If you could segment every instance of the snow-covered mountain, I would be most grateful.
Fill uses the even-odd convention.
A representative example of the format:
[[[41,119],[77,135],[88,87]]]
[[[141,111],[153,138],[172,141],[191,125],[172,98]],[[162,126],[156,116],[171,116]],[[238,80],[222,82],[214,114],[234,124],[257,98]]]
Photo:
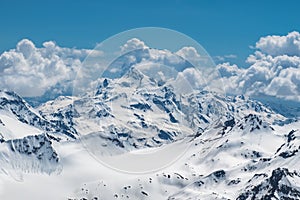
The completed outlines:
[[[48,120],[43,117],[38,110],[34,109],[23,99],[15,93],[10,91],[0,91],[0,117],[1,121],[0,128],[1,135],[4,140],[9,139],[14,139],[16,138],[34,134],[39,134],[43,132],[46,132],[50,134],[54,134],[61,136],[67,136],[67,138],[75,138],[76,133],[69,129],[63,123],[52,120]],[[60,132],[62,134],[55,134]]]
[[[180,93],[175,81],[166,81],[151,78],[137,67],[130,67],[128,71],[115,79],[104,78],[100,80],[97,88],[81,97],[63,96],[44,103],[37,108],[33,108],[14,92],[0,91],[0,167],[0,198],[6,199],[171,199],[300,199],[300,161],[299,157],[300,143],[299,121],[295,118],[289,119],[275,112],[263,104],[243,96],[227,96],[213,92],[196,90],[186,93]],[[131,157],[133,152],[143,153],[176,144],[182,141],[189,147],[174,163],[156,171],[139,174],[125,174],[107,167],[96,158],[99,153],[112,158],[123,159],[130,164],[138,162]],[[11,181],[11,177],[16,178],[24,182]],[[163,159],[163,154],[155,160]]]

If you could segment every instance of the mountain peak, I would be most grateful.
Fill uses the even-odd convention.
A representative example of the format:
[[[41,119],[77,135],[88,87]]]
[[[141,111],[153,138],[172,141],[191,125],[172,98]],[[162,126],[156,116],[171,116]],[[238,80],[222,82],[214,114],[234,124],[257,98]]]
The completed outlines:
[[[12,91],[6,90],[0,90],[0,97],[2,101],[3,102],[5,100],[7,101],[5,102],[12,101],[19,101],[25,103],[25,101],[16,93]],[[3,106],[4,103],[2,103],[2,106]]]
[[[135,67],[133,66],[134,67],[130,67],[126,74],[125,73],[123,77],[132,79],[137,81],[141,81],[145,76],[142,72]]]

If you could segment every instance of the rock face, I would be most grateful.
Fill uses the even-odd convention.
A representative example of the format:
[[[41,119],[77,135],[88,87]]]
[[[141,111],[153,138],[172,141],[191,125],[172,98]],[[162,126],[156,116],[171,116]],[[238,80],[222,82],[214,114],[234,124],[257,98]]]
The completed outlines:
[[[42,161],[57,162],[58,162],[59,159],[57,154],[51,145],[52,143],[48,138],[47,136],[43,135],[36,135],[34,136],[28,136],[21,139],[19,139],[9,140],[5,142],[10,146],[11,151],[16,152],[20,154],[27,155],[32,155],[37,159]]]
[[[1,168],[4,171],[9,171],[13,170],[17,172],[44,173],[50,174],[58,170],[59,170],[59,157],[57,153],[52,146],[52,142],[47,135],[35,135],[33,136],[27,136],[21,139],[16,139],[8,140],[2,143],[0,154],[0,162],[2,163]]]

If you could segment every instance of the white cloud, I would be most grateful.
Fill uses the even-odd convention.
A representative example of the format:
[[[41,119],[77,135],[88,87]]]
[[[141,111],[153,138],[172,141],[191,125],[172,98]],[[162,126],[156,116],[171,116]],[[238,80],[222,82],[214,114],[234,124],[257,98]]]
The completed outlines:
[[[48,89],[58,83],[74,79],[77,70],[81,65],[82,60],[92,51],[83,49],[82,50],[58,47],[53,41],[44,42],[42,48],[37,48],[33,43],[33,42],[27,39],[23,39],[17,44],[16,48],[3,53],[0,57],[0,87],[10,89],[15,91],[21,95],[26,96],[38,96],[43,94]]]
[[[197,52],[193,47],[185,47],[178,51],[179,52],[174,53],[166,49],[162,50],[158,49],[151,49],[142,41],[136,38],[131,38],[133,39],[128,40],[124,45],[120,46],[121,52],[123,53],[122,57],[125,54],[134,50],[138,50],[129,55],[126,55],[126,61],[123,59],[122,62],[124,62],[125,61],[125,64],[129,64],[131,65],[135,64],[139,62],[148,62],[150,61],[155,63],[159,63],[167,65],[184,65],[185,59],[189,58],[189,59],[193,58],[194,59],[200,57]]]
[[[220,78],[220,74],[215,70],[211,71],[198,70],[197,68],[187,68],[181,72],[179,72],[176,81],[178,85],[175,87],[181,87],[186,92],[190,91],[189,87],[190,88],[217,92],[222,94],[225,92],[224,89],[223,79]]]
[[[140,49],[148,49],[149,47],[142,41],[137,38],[133,38],[129,40],[124,44],[124,45],[120,47],[122,52],[125,53],[135,50]]]
[[[240,75],[241,69],[239,69],[237,65],[231,65],[227,62],[225,63],[224,63],[217,65],[217,69],[219,72],[221,76],[222,77],[226,77],[237,76],[239,73]]]
[[[296,56],[300,56],[300,33],[295,31],[294,31],[285,36],[277,36],[277,35],[262,37],[256,44],[256,48],[260,50],[263,53],[270,54],[268,55],[274,56],[283,55]]]
[[[268,86],[265,90],[266,94],[272,95],[273,96],[277,96],[282,98],[300,100],[300,70],[296,68],[286,68],[281,71],[278,76],[274,77]]]
[[[261,38],[256,44],[257,51],[252,55],[247,58],[247,62],[251,64],[249,68],[245,69],[238,68],[236,65],[232,65],[225,63],[218,66],[218,70],[223,77],[227,92],[236,94],[243,93],[249,95],[257,96],[266,94],[280,98],[296,100],[300,100],[300,45],[299,41],[300,35],[298,32],[292,32],[285,36],[269,36]]]
[[[171,68],[176,71],[181,71],[188,67],[192,65],[180,56],[166,49],[160,50],[162,49],[155,49],[150,48],[142,41],[136,38],[134,38],[127,41],[124,45],[120,46],[121,52],[117,52],[116,55],[119,57],[116,59],[114,59],[112,63],[109,63],[108,69],[105,69],[105,76],[112,78],[120,77],[127,72],[130,67],[134,66],[155,66],[151,64],[159,65]]]
[[[201,57],[197,51],[194,47],[184,47],[182,48],[176,52],[176,54],[188,61],[192,63],[193,64],[199,62],[201,59]]]
[[[212,58],[202,49],[195,48],[190,46],[187,46],[182,48],[176,52],[174,53],[176,54],[184,59],[190,63],[195,67],[197,68],[201,68],[201,70],[205,70],[206,69],[215,67],[215,64]]]
[[[236,65],[225,63],[217,65],[217,69],[222,78],[221,80],[217,74],[210,74],[211,71],[197,71],[190,69],[186,69],[191,66],[181,58],[184,58],[193,64],[197,62],[202,62],[203,57],[194,47],[184,47],[175,53],[165,50],[150,49],[144,42],[136,38],[127,41],[124,45],[120,47],[123,53],[138,49],[142,50],[129,55],[119,61],[125,63],[129,66],[145,62],[151,62],[167,66],[173,66],[179,73],[178,77],[188,81],[193,88],[220,88],[224,87],[228,93],[253,95],[254,96],[265,94],[280,98],[300,100],[300,34],[297,32],[292,32],[285,36],[269,36],[260,38],[256,45],[256,51],[247,58],[247,62],[251,65],[247,68],[240,68]],[[43,43],[41,48],[37,48],[32,41],[25,39],[16,44],[16,48],[3,53],[0,57],[0,88],[5,88],[13,90],[24,96],[37,96],[41,95],[50,88],[58,84],[71,83],[75,78],[76,72],[81,66],[83,61],[87,55],[98,56],[104,54],[101,52],[83,49],[63,48],[51,41]],[[235,55],[227,55],[226,58],[235,58]],[[120,63],[116,63],[114,67],[118,67]]]
[[[203,75],[200,71],[195,69],[196,68],[188,68],[183,71],[178,73],[178,75],[177,79],[182,78],[183,78],[190,84],[192,88],[199,88],[197,89],[204,88],[207,84],[205,77],[203,77]]]

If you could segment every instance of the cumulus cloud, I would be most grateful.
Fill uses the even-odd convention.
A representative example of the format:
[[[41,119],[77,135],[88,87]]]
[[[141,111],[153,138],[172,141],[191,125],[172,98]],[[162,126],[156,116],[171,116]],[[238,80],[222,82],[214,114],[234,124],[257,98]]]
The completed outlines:
[[[225,63],[224,63],[217,65],[217,68],[222,78],[223,77],[227,77],[236,76],[241,73],[241,69],[239,69],[237,65],[233,64],[235,65],[231,65],[229,64],[231,63],[227,62]]]
[[[207,84],[205,78],[202,73],[194,68],[188,68],[183,71],[178,73],[178,75],[177,79],[183,78],[189,83],[191,87],[195,89],[196,88],[201,88],[203,89]]]
[[[182,80],[188,80],[193,88],[220,88],[225,87],[227,93],[253,95],[251,96],[268,95],[285,99],[300,100],[300,34],[296,31],[283,36],[268,36],[260,38],[255,47],[255,52],[246,59],[249,64],[249,68],[241,68],[236,65],[227,62],[217,65],[217,70],[218,74],[208,70],[204,67],[201,73],[190,68],[190,64],[199,63],[206,67],[204,60],[209,61],[204,55],[200,55],[194,47],[184,47],[176,52],[171,52],[167,50],[163,50],[151,49],[142,41],[136,38],[128,40],[124,45],[120,46],[120,50],[125,53],[132,52],[118,59],[111,65],[111,69],[123,67],[125,70],[131,66],[151,62],[166,66],[174,66]],[[85,49],[63,48],[51,41],[43,43],[41,48],[36,47],[32,41],[25,39],[16,44],[16,48],[3,53],[0,57],[0,88],[5,88],[13,90],[24,96],[39,96],[49,89],[54,88],[58,85],[71,84],[75,78],[76,72],[81,66],[83,61],[87,55],[94,56],[102,55],[103,53]],[[227,57],[234,58],[234,55]]]
[[[171,68],[177,71],[181,71],[188,67],[191,67],[191,63],[187,62],[184,58],[190,57],[195,59],[199,57],[195,49],[192,49],[192,47],[188,47],[184,48],[179,51],[179,55],[166,49],[157,49],[148,47],[144,42],[136,38],[134,38],[127,41],[124,45],[120,46],[121,52],[117,52],[119,56],[110,63],[107,69],[105,69],[104,76],[111,78],[115,78],[123,76],[131,67],[135,66],[154,66],[154,64]]]
[[[265,90],[267,94],[274,96],[277,96],[283,98],[292,99],[297,96],[298,96],[299,99],[300,89],[300,70],[296,68],[286,68],[288,69],[283,69],[279,74],[278,76],[274,77],[268,86]]]
[[[120,47],[121,48],[121,52],[125,53],[128,52],[139,49],[148,49],[149,47],[142,41],[137,38],[133,38],[129,40],[126,43]]]
[[[295,31],[290,33],[285,36],[277,36],[277,35],[262,37],[256,44],[256,48],[260,50],[263,53],[270,54],[268,55],[275,56],[283,55],[296,56],[300,56],[300,33]]]
[[[194,47],[184,47],[182,48],[176,52],[176,54],[182,57],[187,60],[192,59],[199,59],[200,57],[200,56],[197,51]]]
[[[254,96],[267,95],[285,99],[300,101],[300,50],[299,39],[300,34],[297,32],[292,32],[285,36],[269,36],[260,38],[256,45],[257,50],[247,58],[247,61],[250,65],[247,69],[239,68],[235,65],[231,65],[228,63],[221,64],[217,67],[224,80],[226,89],[228,93],[239,94],[241,93]]]
[[[198,63],[203,61],[204,58],[202,57],[201,56],[198,52],[194,47],[184,47],[182,48],[176,52],[176,54],[188,61],[192,63],[194,65]]]
[[[60,47],[51,41],[47,42],[44,42],[41,48],[37,48],[32,41],[23,38],[16,46],[16,48],[3,53],[0,57],[0,87],[13,90],[24,96],[40,96],[48,89],[53,86],[64,81],[72,80],[76,74],[76,71],[81,65],[82,60],[93,51],[82,49],[80,50]]]
[[[121,55],[123,63],[132,65],[137,63],[140,62],[147,62],[151,61],[151,62],[164,64],[173,66],[176,65],[184,65],[184,59],[188,60],[197,59],[201,57],[193,47],[184,47],[178,51],[179,52],[174,53],[166,49],[162,50],[149,48],[144,42],[136,38],[131,38],[133,39],[128,40],[124,45],[120,46],[121,51],[123,55]],[[125,62],[124,56],[125,53],[129,53],[129,54],[125,56],[126,57],[126,61]],[[135,52],[130,52],[133,51]]]
[[[178,73],[176,81],[177,85],[175,86],[182,88],[182,93],[186,93],[190,92],[190,89],[196,89],[210,91],[217,92],[224,95],[225,91],[224,85],[223,83],[224,79],[220,78],[220,74],[215,70],[206,71],[204,70],[200,70],[196,68],[187,68],[183,70],[184,71]]]

